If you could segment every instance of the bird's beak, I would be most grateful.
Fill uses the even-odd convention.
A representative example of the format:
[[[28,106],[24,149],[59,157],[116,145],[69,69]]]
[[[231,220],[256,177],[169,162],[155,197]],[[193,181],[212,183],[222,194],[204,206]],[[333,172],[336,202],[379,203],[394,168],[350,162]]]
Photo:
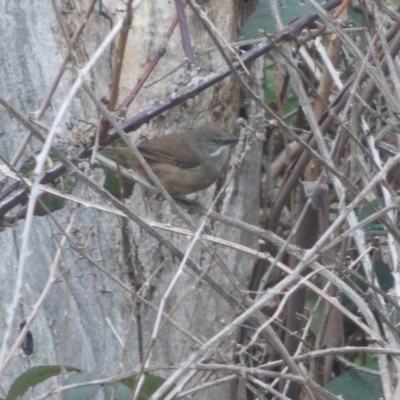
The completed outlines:
[[[222,143],[223,145],[227,145],[235,143],[237,143],[239,139],[235,138],[231,138],[233,139],[224,139]]]

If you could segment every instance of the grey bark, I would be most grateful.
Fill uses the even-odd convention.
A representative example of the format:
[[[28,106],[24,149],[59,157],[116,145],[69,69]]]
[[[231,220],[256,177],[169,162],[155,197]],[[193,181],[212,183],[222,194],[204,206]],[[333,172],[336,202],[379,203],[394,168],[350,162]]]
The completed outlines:
[[[155,320],[155,311],[145,304],[138,305],[130,293],[67,245],[63,250],[57,273],[57,279],[30,328],[34,341],[34,354],[25,359],[16,352],[0,378],[0,384],[5,393],[18,375],[31,366],[62,363],[106,376],[140,369],[139,333],[146,353]],[[38,109],[67,50],[50,0],[34,6],[29,2],[4,1],[0,6],[1,62],[0,95],[25,116]],[[157,307],[179,264],[156,240],[132,223],[110,214],[80,206],[71,239],[89,256],[112,275],[134,290],[161,266],[144,293],[144,297]],[[234,131],[240,102],[238,85],[228,79],[156,119],[131,137],[162,135],[189,128],[207,122],[213,122],[228,130]],[[166,304],[166,312],[173,310],[172,318],[201,341],[206,341],[230,321],[235,311],[213,290],[186,268]],[[148,0],[142,3],[135,13],[123,73],[120,96],[121,101],[135,83],[162,41],[162,36],[175,14],[174,3]],[[30,252],[19,309],[15,317],[8,349],[12,346],[19,332],[19,324],[29,315],[45,284],[62,234],[50,217],[35,217],[29,240]],[[260,142],[253,138],[246,155],[224,197],[220,211],[247,222],[258,223],[258,192],[261,150]],[[24,220],[0,232],[0,338],[6,328],[7,311],[13,295]],[[151,358],[151,365],[175,365],[183,362],[195,344],[168,321],[161,331]],[[127,203],[132,210],[143,217],[185,227],[167,204],[148,196],[137,186]],[[126,114],[131,115],[191,81],[184,67],[150,88],[142,90]],[[96,6],[76,51],[80,67],[84,65],[110,29],[110,21],[102,16]],[[224,37],[230,41],[236,39],[236,14],[234,1],[227,0],[213,4],[206,2],[203,6]],[[67,125],[72,123],[77,130],[82,127],[74,118],[96,123],[100,114],[82,90],[74,101],[62,126],[62,136],[72,136]],[[10,161],[26,133],[19,123],[0,113],[1,127],[1,155]],[[254,260],[238,252],[212,246],[244,289]],[[100,98],[108,93],[113,51],[108,50],[92,72],[90,84]],[[151,80],[163,75],[183,59],[178,27],[167,48],[167,53],[151,76]],[[59,107],[77,74],[71,65],[66,72],[41,123],[50,126]],[[191,257],[210,273],[224,288],[233,293],[232,287],[219,268],[198,245]],[[257,246],[254,239],[232,229],[209,222],[206,233],[253,247]],[[202,25],[187,8],[191,37],[196,50],[212,47],[212,43]],[[62,1],[63,17],[68,28],[73,32],[89,1],[72,3]],[[201,76],[224,65],[216,51],[197,58]],[[227,385],[196,393],[195,399],[227,398]],[[65,230],[76,205],[71,202],[53,215]],[[77,184],[73,194],[97,203],[105,203],[99,196]],[[184,252],[190,240],[182,235],[162,233]],[[193,196],[204,204],[210,204],[216,190],[215,186]],[[105,3],[107,12],[114,21],[123,5],[110,1]],[[231,358],[232,350],[226,351],[233,336],[219,346],[217,357]],[[39,149],[40,143],[32,138],[22,158]],[[45,385],[37,388],[25,398],[37,397],[50,387]],[[125,353],[110,326],[128,345]],[[86,171],[96,183],[101,181],[101,173]],[[188,216],[196,227],[201,223],[199,216]],[[153,373],[167,378],[170,370],[161,370]]]

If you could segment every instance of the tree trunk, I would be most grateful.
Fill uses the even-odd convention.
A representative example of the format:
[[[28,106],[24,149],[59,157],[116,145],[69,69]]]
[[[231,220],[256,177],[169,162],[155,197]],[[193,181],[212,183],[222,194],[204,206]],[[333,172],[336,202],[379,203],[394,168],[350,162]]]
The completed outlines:
[[[6,363],[0,382],[6,392],[17,376],[32,366],[52,364],[68,365],[106,376],[140,370],[141,363],[148,353],[157,314],[163,296],[179,268],[180,261],[154,238],[133,222],[109,213],[68,201],[64,207],[50,216],[34,217],[28,240],[29,253],[23,275],[23,286],[18,308],[10,309],[16,291],[17,269],[26,222],[24,219],[0,232],[0,259],[1,336],[11,328],[4,359]],[[39,109],[68,50],[51,2],[42,2],[36,8],[27,2],[7,1],[0,6],[2,23],[0,96],[25,117]],[[170,316],[162,318],[148,366],[175,366],[185,362],[189,354],[216,334],[232,319],[235,309],[202,279],[186,266],[166,300],[164,310]],[[243,98],[237,84],[228,78],[161,115],[131,134],[131,138],[161,136],[212,122],[233,134],[238,132],[236,121]],[[176,13],[174,3],[147,0],[135,9],[123,66],[118,105],[135,85],[145,68],[163,43],[163,37]],[[216,206],[218,212],[251,223],[257,223],[261,147],[253,132],[245,156]],[[166,52],[146,83],[164,78],[141,90],[127,111],[128,118],[191,82],[193,78],[186,67],[179,25],[168,43]],[[75,48],[78,65],[82,69],[126,9],[121,1],[103,1],[102,9],[97,3]],[[74,99],[60,127],[60,136],[76,141],[96,132],[90,124],[99,124],[99,111],[82,89]],[[201,53],[214,45],[201,22],[187,6],[186,13],[192,44],[197,53],[196,62],[200,78],[226,65],[218,51]],[[188,229],[166,202],[147,194],[137,184],[126,204],[133,212],[143,218]],[[201,6],[226,40],[236,41],[238,16],[235,0],[214,2],[203,1]],[[34,353],[25,359],[14,352],[9,362],[10,351],[19,333],[19,325],[35,311],[35,305],[44,289],[56,261],[54,280],[29,329],[33,336]],[[254,260],[238,251],[208,244],[211,252],[217,255],[236,280],[244,286]],[[115,51],[115,46],[107,49],[94,67],[87,82],[99,98],[108,96]],[[1,156],[10,162],[27,134],[26,129],[14,119],[2,113]],[[77,76],[75,67],[70,62],[48,107],[39,122],[50,127]],[[189,255],[226,291],[238,295],[221,267],[198,243]],[[70,36],[77,29],[89,4],[87,0],[59,3],[62,19]],[[214,222],[208,222],[204,233],[256,248],[255,238]],[[197,392],[195,399],[222,399],[228,397],[227,383]],[[104,199],[78,182],[72,192],[76,196],[104,206]],[[232,356],[231,338],[235,337],[233,333],[215,346],[216,353],[207,353],[209,359]],[[207,190],[191,196],[208,207],[224,181],[224,177]],[[192,239],[181,234],[159,231],[184,253]],[[41,149],[41,142],[31,137],[17,167],[33,152]],[[217,378],[210,373],[195,376],[193,382],[185,386],[184,390]],[[90,168],[82,162],[86,175],[99,184],[103,178],[101,170]],[[68,241],[61,246],[63,231],[74,217]],[[184,212],[197,230],[203,218]],[[159,368],[153,374],[168,378],[173,370]],[[39,385],[33,392],[38,397],[49,385]],[[249,115],[254,116],[258,110],[249,106]],[[80,247],[85,256],[77,252],[73,246]],[[55,261],[56,252],[60,249],[60,259]],[[142,300],[134,294],[141,289]],[[7,317],[10,310],[15,318]]]

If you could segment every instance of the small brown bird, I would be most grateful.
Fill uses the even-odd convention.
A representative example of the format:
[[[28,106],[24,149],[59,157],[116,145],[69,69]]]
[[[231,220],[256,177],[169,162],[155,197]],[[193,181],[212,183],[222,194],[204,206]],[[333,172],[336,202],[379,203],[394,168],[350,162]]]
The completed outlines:
[[[178,133],[143,141],[137,147],[168,193],[173,196],[185,195],[205,189],[213,183],[223,171],[227,164],[230,153],[230,145],[236,143],[238,139],[230,137],[222,130],[214,126],[205,126],[186,132]],[[152,183],[138,160],[128,148],[114,148],[116,155],[121,155],[132,169],[140,174]]]

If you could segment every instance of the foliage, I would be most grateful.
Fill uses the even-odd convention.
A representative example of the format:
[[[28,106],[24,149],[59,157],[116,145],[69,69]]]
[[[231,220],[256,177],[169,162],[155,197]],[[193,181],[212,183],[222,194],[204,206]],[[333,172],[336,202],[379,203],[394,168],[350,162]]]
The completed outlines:
[[[344,373],[330,382],[325,388],[336,395],[340,395],[343,399],[356,400],[378,400],[382,395],[382,385],[380,377],[371,373],[366,372],[354,369]],[[373,371],[378,371],[377,361],[372,364],[367,364],[362,367],[370,369]]]
[[[19,396],[23,396],[26,391],[30,388],[35,386],[51,377],[59,375],[61,372],[61,366],[57,365],[44,365],[30,368],[14,380],[7,395],[7,400],[16,400]],[[66,366],[65,370],[70,372],[73,371],[79,371],[79,369],[70,366]]]
[[[67,390],[63,396],[64,400],[90,400],[95,398],[99,390],[104,390],[105,399],[112,399],[114,391],[114,385],[109,384],[105,385],[101,384],[89,385],[84,386],[86,382],[102,380],[100,375],[88,372],[82,372],[78,369],[74,367],[66,366],[64,371],[71,372],[76,371],[76,373],[70,374],[65,381],[64,385],[82,384],[82,386]],[[15,400],[19,397],[23,396],[29,389],[50,378],[61,374],[61,365],[43,365],[30,368],[22,374],[13,382],[7,395],[7,400]],[[152,375],[146,375],[143,385],[139,393],[138,400],[148,400],[153,393],[162,385],[165,379]],[[132,390],[135,385],[135,376],[122,379],[117,385],[116,395],[119,400],[130,400],[132,395]]]

